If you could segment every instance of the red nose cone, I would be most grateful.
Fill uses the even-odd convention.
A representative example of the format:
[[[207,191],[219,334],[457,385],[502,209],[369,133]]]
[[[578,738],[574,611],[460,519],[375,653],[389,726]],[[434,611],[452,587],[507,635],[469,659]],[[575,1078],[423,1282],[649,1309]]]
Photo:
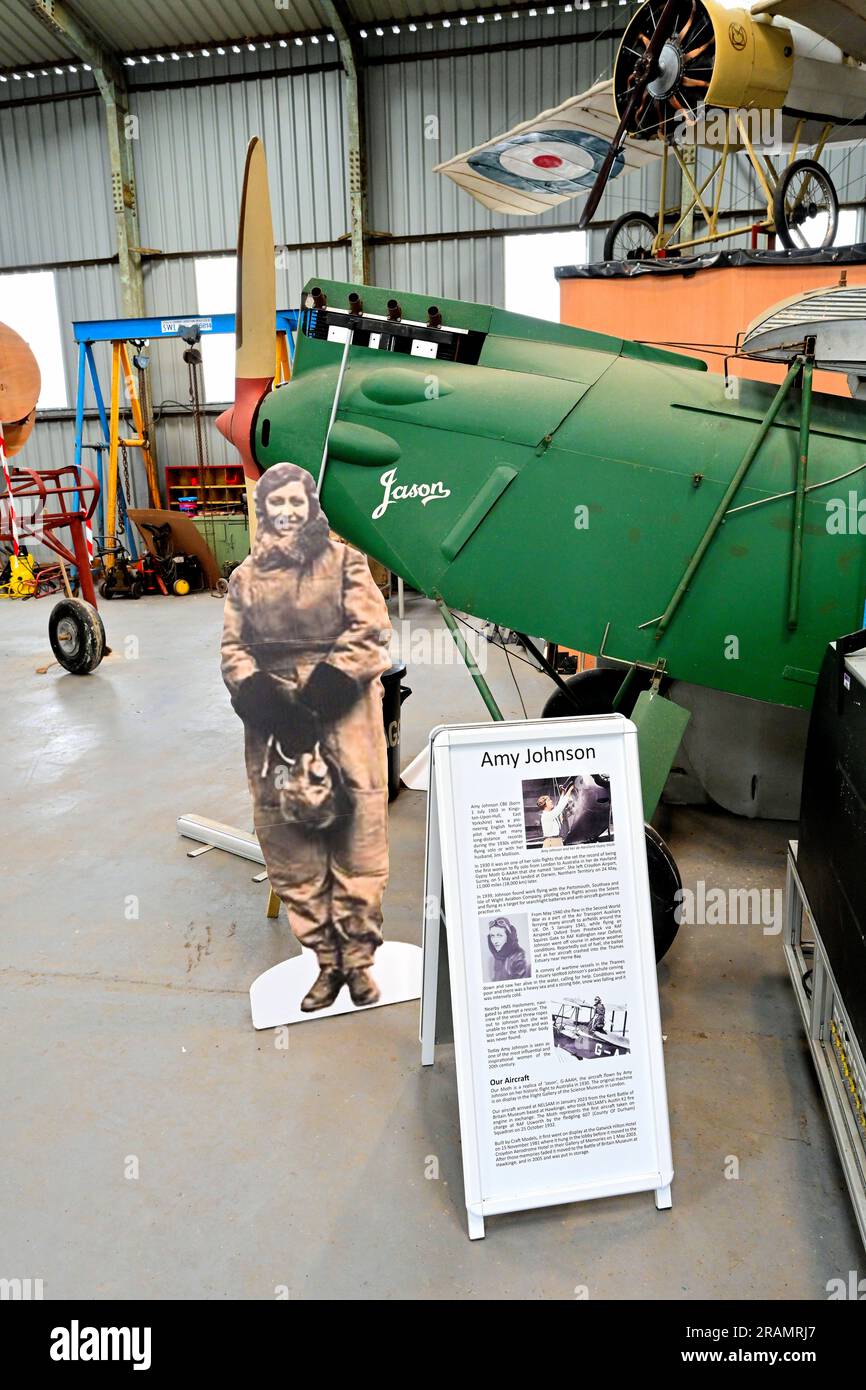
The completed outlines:
[[[242,459],[246,476],[254,480],[260,476],[261,470],[255,459],[253,448],[253,433],[255,417],[260,403],[272,387],[272,377],[259,378],[237,378],[236,383],[236,402],[217,418],[216,425],[220,432],[238,451]]]
[[[234,406],[231,406],[216,418],[215,424],[220,433],[230,442],[232,442],[232,423],[234,411]]]

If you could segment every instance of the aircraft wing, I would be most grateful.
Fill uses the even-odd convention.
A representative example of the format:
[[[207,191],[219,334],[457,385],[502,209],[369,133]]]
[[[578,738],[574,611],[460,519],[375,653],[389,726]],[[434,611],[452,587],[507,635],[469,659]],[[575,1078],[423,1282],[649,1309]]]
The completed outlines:
[[[762,0],[751,8],[753,16],[765,15],[778,16],[788,21],[798,23],[827,39],[861,62],[866,62],[866,0]]]
[[[537,215],[566,200],[589,194],[619,123],[614,104],[613,83],[609,79],[491,140],[436,166],[434,171],[446,175],[492,211],[513,215]],[[661,158],[662,146],[660,142],[628,141],[615,164],[611,178],[645,166]]]

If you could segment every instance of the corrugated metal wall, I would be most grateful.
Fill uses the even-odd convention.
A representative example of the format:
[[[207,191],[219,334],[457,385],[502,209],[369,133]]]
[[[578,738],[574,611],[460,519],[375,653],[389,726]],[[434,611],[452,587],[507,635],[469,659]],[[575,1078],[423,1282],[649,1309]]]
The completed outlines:
[[[371,272],[377,284],[502,304],[504,291],[503,229],[536,230],[574,224],[578,210],[570,202],[539,219],[508,219],[492,215],[431,169],[435,164],[573,95],[610,73],[621,30],[635,6],[593,3],[591,10],[463,24],[390,33],[366,38],[371,228],[405,240],[374,247]],[[309,276],[349,278],[348,246],[333,244],[347,233],[344,88],[335,44],[323,43],[130,68],[131,109],[138,121],[134,150],[143,244],[163,254],[146,260],[146,306],[150,313],[177,314],[197,311],[193,254],[228,253],[234,245],[243,156],[250,134],[263,134],[269,156],[276,237],[285,244],[318,243],[318,248],[285,252],[278,273],[278,303],[292,305]],[[54,262],[61,321],[116,316],[120,311],[108,166],[100,100],[81,72],[26,84],[45,99],[0,105],[0,180],[6,205],[0,223],[0,270]],[[655,169],[612,184],[598,216],[611,219],[629,208],[657,206],[658,174]],[[177,344],[153,347],[154,402],[187,400],[187,377]],[[25,456],[37,468],[72,457],[71,421],[40,421]],[[168,405],[157,430],[160,463],[191,457],[191,421]],[[848,201],[864,196],[866,161],[862,147],[834,153],[829,160]],[[741,160],[729,179],[724,206],[753,206],[757,200],[750,170]],[[75,361],[70,333],[64,343],[70,402],[74,399]],[[213,460],[227,458],[223,440],[211,429],[208,439]],[[590,258],[601,258],[602,232],[590,234]],[[465,240],[436,240],[436,233],[478,232]]]
[[[461,26],[369,39],[369,105],[370,143],[375,156],[370,167],[371,221],[376,228],[400,236],[441,231],[506,229],[535,230],[575,223],[577,206],[566,202],[541,218],[515,219],[489,213],[449,180],[430,174],[435,164],[498,134],[610,76],[622,29],[633,7],[595,5],[592,10]],[[465,279],[460,294],[502,302],[502,241],[466,243],[475,247],[475,256],[458,265],[458,275],[472,276],[474,262],[480,278],[477,295]],[[412,248],[406,267],[414,279],[401,287],[443,293],[450,285],[451,252],[443,259],[440,244]],[[654,168],[627,181],[614,181],[598,212],[599,219],[618,217],[622,211],[657,199],[658,177]],[[600,254],[604,234],[592,233],[591,252]],[[438,140],[429,136],[431,115],[438,121]],[[436,59],[410,56],[435,51]],[[446,280],[435,282],[445,268]]]

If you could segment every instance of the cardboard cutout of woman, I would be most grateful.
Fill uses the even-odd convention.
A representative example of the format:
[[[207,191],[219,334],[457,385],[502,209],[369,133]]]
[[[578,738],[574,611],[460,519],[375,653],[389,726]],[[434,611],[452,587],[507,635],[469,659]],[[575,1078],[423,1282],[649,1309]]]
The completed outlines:
[[[386,606],[361,552],[331,539],[311,475],[295,465],[283,462],[268,469],[255,486],[257,529],[251,555],[232,573],[226,602],[222,643],[222,674],[245,730],[245,755],[255,823],[271,886],[286,905],[291,926],[299,941],[318,955],[319,975],[300,1006],[307,1013],[332,1006],[345,983],[355,1006],[376,1003],[380,992],[369,971],[382,938],[382,899],[388,876],[388,829],[387,750],[383,724],[381,675],[389,667],[390,624]]]

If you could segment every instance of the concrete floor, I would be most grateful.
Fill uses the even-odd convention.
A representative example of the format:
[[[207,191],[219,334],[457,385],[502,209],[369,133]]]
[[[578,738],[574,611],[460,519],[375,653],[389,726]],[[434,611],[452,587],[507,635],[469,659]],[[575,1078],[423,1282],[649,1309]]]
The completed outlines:
[[[491,1219],[486,1240],[471,1244],[466,1237],[452,1048],[442,1047],[434,1069],[419,1068],[416,1004],[294,1027],[286,1051],[250,1025],[247,991],[253,977],[295,950],[286,924],[265,919],[265,887],[251,884],[252,864],[216,851],[191,861],[174,828],[178,813],[195,812],[241,826],[251,824],[239,727],[217,671],[222,602],[200,596],[103,605],[112,655],[90,679],[36,670],[48,661],[48,602],[6,603],[0,612],[0,716],[5,769],[2,893],[0,1277],[43,1278],[46,1298],[272,1298],[285,1285],[291,1298],[570,1298],[584,1284],[594,1299],[825,1299],[827,1281],[862,1266],[863,1256],[777,939],[754,927],[686,927],[659,972],[676,1176],[673,1211],[658,1214],[648,1194]],[[721,812],[675,809],[663,824],[687,885],[782,887],[788,825],[739,821]],[[385,930],[394,938],[418,942],[425,796],[404,791],[391,810],[391,880]],[[404,761],[420,749],[432,723],[484,719],[484,708],[460,664],[412,665],[403,728]],[[492,652],[491,681],[510,717],[521,712],[500,653]],[[530,715],[539,712],[548,684],[526,666],[517,666]],[[428,603],[408,607],[414,625],[437,627]],[[429,1155],[439,1157],[439,1180],[424,1179]],[[739,1158],[739,1180],[724,1177],[729,1155]]]

